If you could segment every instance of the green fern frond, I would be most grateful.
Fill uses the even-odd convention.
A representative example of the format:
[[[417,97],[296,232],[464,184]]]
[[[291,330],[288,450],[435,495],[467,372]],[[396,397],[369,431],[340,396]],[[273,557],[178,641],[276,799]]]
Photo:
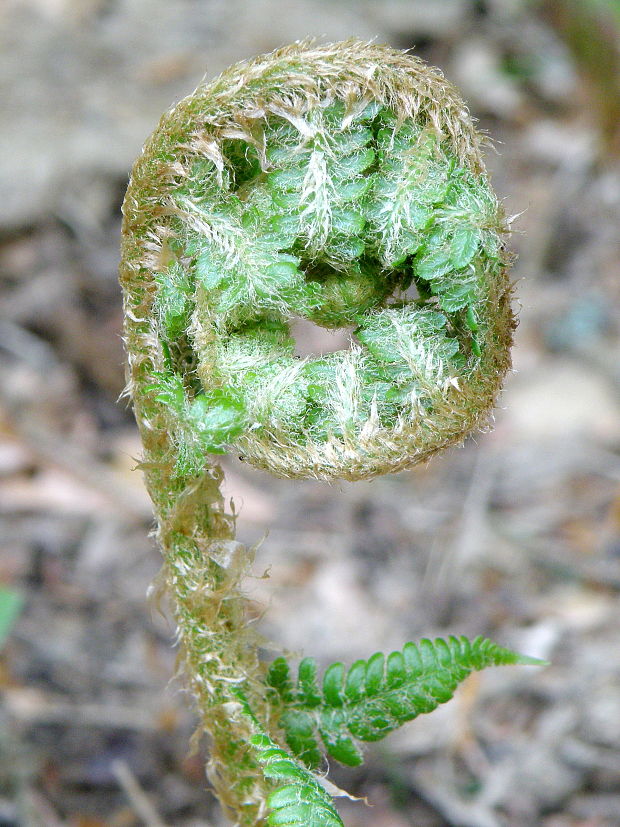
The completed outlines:
[[[156,274],[155,279],[158,286],[158,292],[154,304],[154,312],[164,341],[173,341],[186,331],[193,307],[192,296],[192,287],[187,273],[177,262],[173,262],[164,272]]]
[[[187,396],[182,378],[174,372],[161,372],[154,375],[155,382],[147,387],[158,403],[166,406],[171,423],[170,436],[176,452],[175,470],[177,475],[196,473],[203,467],[206,453],[224,453],[227,446],[246,426],[246,413],[241,398],[231,389],[215,389],[197,394],[191,399]]]
[[[265,777],[271,781],[284,783],[268,796],[267,805],[270,810],[267,820],[268,825],[284,827],[343,827],[343,823],[333,805],[330,796],[311,772],[275,744],[265,733],[251,736],[250,742],[255,749],[257,758]]]
[[[461,98],[440,73],[412,57],[386,47],[352,40],[325,46],[303,42],[235,66],[188,97],[163,117],[134,168],[124,207],[122,266],[131,391],[144,446],[143,462],[165,560],[165,580],[173,594],[181,650],[205,730],[212,736],[209,774],[225,809],[240,827],[268,824],[301,827],[343,827],[329,795],[314,771],[325,752],[347,765],[363,761],[360,742],[378,740],[405,722],[449,699],[457,686],[472,670],[499,663],[534,663],[485,640],[450,639],[407,644],[402,651],[327,668],[319,684],[315,661],[305,658],[294,681],[285,660],[273,662],[266,687],[256,638],[247,627],[242,582],[254,552],[235,541],[235,517],[222,492],[223,473],[211,456],[235,448],[251,463],[283,477],[356,480],[414,466],[485,423],[510,363],[513,319],[504,240],[508,225],[481,162],[480,141]],[[350,348],[298,360],[290,324],[300,317],[327,328],[355,326]]]
[[[232,692],[253,732],[248,741],[265,780],[275,787],[268,795],[265,802],[269,811],[265,822],[274,827],[345,827],[333,805],[330,795],[311,771],[275,743],[265,730],[252,710],[245,694],[241,689],[237,688]],[[280,660],[272,668],[273,677],[286,697],[292,697],[286,690],[288,666]]]
[[[347,671],[342,663],[334,663],[326,669],[320,690],[316,676],[316,666],[310,658],[300,664],[297,685],[293,687],[287,662],[284,658],[277,658],[270,666],[268,681],[284,710],[279,722],[291,750],[312,768],[318,766],[316,734],[320,735],[327,752],[339,762],[352,766],[362,764],[363,756],[356,741],[370,742],[380,740],[403,724],[451,699],[457,686],[472,672],[491,666],[508,665],[544,665],[543,661],[518,654],[481,637],[471,641],[464,637],[422,639],[419,644],[407,643],[401,651],[395,651],[386,656],[378,652],[367,660],[358,660]]]

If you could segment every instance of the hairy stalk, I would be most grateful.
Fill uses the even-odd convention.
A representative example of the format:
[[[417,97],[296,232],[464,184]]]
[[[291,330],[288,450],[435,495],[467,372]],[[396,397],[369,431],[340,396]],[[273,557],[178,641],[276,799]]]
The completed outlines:
[[[202,729],[210,734],[212,744],[209,765],[209,777],[221,801],[241,824],[259,824],[269,789],[262,775],[256,772],[256,762],[248,749],[248,739],[254,730],[239,713],[239,691],[243,693],[261,718],[266,719],[264,692],[254,635],[246,628],[245,602],[238,585],[253,560],[252,550],[235,541],[234,516],[226,512],[220,489],[222,471],[215,465],[196,475],[180,477],[172,472],[173,450],[163,422],[155,415],[143,428],[145,459],[142,465],[158,519],[157,538],[164,554],[163,578],[172,596],[178,630],[177,634],[187,677],[202,719]],[[140,391],[136,388],[134,398],[139,406]]]
[[[356,480],[413,466],[486,423],[508,366],[513,325],[503,240],[507,224],[482,167],[479,138],[461,99],[440,73],[416,59],[386,47],[351,41],[325,47],[303,42],[230,68],[165,114],[134,167],[124,206],[122,265],[130,391],[144,446],[143,468],[156,513],[166,583],[173,598],[185,670],[211,743],[209,777],[235,824],[338,825],[342,823],[316,773],[326,752],[348,765],[362,761],[359,742],[375,740],[447,699],[468,672],[490,665],[531,662],[483,640],[428,641],[351,665],[332,664],[318,686],[314,661],[303,659],[295,689],[284,660],[260,664],[240,583],[252,561],[252,551],[235,541],[234,515],[227,512],[220,488],[222,473],[211,457],[234,448],[253,464],[282,476]],[[319,358],[297,359],[288,325],[298,317],[328,328],[354,326],[351,348]]]

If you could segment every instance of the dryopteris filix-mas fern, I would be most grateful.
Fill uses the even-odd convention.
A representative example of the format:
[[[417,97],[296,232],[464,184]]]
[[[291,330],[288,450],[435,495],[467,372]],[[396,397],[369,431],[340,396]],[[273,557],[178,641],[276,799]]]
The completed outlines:
[[[267,682],[275,690],[274,707],[283,709],[279,721],[289,748],[308,768],[317,769],[322,755],[315,738],[320,734],[326,752],[344,765],[357,766],[363,762],[363,755],[356,741],[371,742],[380,740],[403,724],[449,700],[460,682],[473,671],[494,665],[540,663],[498,646],[489,640],[450,637],[446,640],[439,638],[433,642],[424,638],[419,644],[407,643],[402,651],[391,652],[386,658],[382,653],[375,653],[368,661],[358,660],[346,671],[343,663],[334,663],[325,671],[320,690],[316,678],[316,663],[309,657],[301,661],[295,687],[290,681],[288,664],[284,658],[277,658],[270,666]]]
[[[506,222],[482,165],[479,139],[463,102],[439,72],[412,57],[382,46],[351,41],[328,46],[300,43],[235,66],[182,101],[162,119],[134,167],[124,206],[122,266],[130,390],[144,447],[143,468],[156,513],[166,581],[173,598],[184,664],[211,746],[207,773],[234,823],[327,827],[342,824],[318,775],[324,751],[347,765],[362,762],[359,742],[375,740],[447,699],[470,671],[492,665],[532,662],[483,639],[408,643],[401,652],[326,669],[319,688],[314,660],[302,660],[295,684],[283,658],[267,666],[258,659],[258,643],[247,624],[240,582],[252,561],[252,551],[235,540],[234,516],[227,512],[220,488],[223,473],[212,457],[233,448],[253,464],[281,476],[354,480],[411,467],[486,423],[508,365],[513,326],[504,242]],[[302,317],[327,328],[352,327],[352,347],[318,358],[296,359],[289,322]]]

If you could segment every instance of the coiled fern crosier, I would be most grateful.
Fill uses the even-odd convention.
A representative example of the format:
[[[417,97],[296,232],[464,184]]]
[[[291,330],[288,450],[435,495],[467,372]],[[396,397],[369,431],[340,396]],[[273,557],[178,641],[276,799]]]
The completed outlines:
[[[240,583],[252,561],[252,550],[235,541],[235,521],[220,492],[223,473],[212,457],[233,449],[252,464],[283,477],[356,480],[413,466],[486,423],[508,365],[513,324],[504,248],[506,221],[484,171],[478,136],[463,102],[441,74],[415,58],[383,46],[351,41],[325,46],[300,43],[234,66],[197,90],[164,116],[134,167],[124,206],[122,266],[130,390],[144,447],[142,466],[155,509],[167,585],[173,598],[184,665],[210,745],[209,779],[236,825],[342,825],[321,776],[325,753],[350,766],[363,761],[359,742],[379,740],[400,725],[446,701],[466,674],[489,665],[532,662],[481,638],[427,641],[350,665],[332,664],[318,682],[315,660],[304,658],[294,680],[284,657],[265,665],[258,658],[259,640],[248,626]],[[326,328],[353,328],[352,347],[317,358],[296,359],[289,323],[301,317]]]

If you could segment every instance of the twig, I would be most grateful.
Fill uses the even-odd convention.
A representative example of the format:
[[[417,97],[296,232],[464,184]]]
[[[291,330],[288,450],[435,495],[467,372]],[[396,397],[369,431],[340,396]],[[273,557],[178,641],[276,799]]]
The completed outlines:
[[[122,789],[125,793],[137,815],[139,816],[147,827],[168,827],[159,817],[146,793],[144,792],[135,776],[129,766],[125,761],[119,759],[113,762],[111,768],[113,773]]]

